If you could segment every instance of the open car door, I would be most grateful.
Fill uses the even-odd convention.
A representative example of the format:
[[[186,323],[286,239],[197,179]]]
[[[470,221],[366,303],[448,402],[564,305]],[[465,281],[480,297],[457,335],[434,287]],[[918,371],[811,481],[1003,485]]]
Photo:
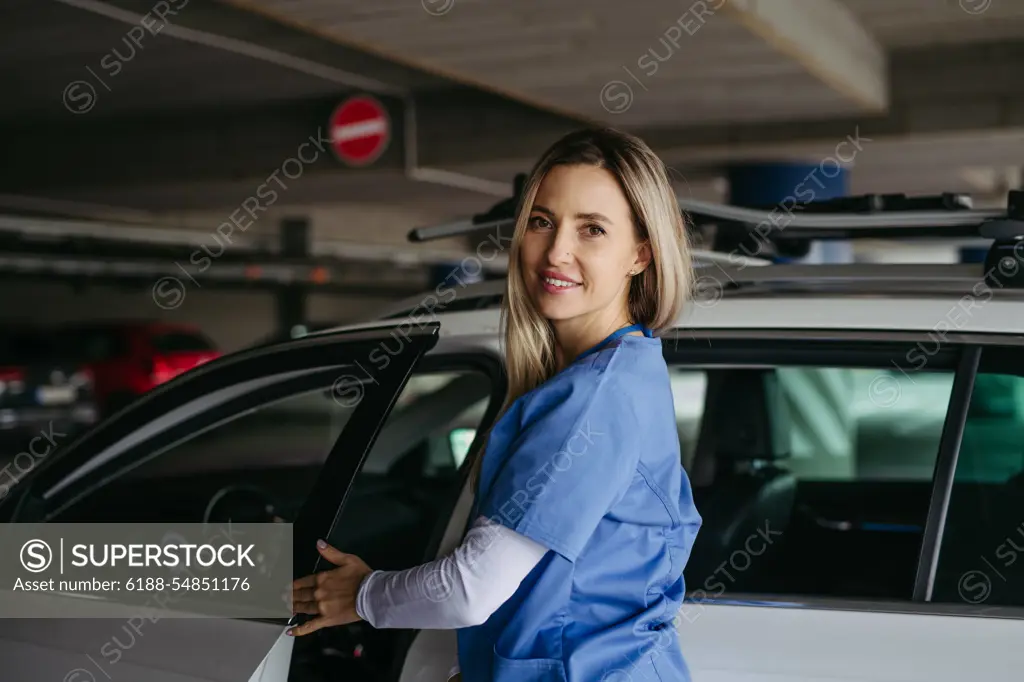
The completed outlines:
[[[316,571],[321,559],[315,548],[316,538],[330,538],[355,476],[418,361],[437,343],[438,323],[398,331],[392,326],[310,336],[288,343],[231,354],[197,368],[161,386],[65,448],[35,464],[0,503],[0,518],[9,523],[154,523],[289,522],[293,524],[292,564],[295,578]],[[122,680],[157,682],[242,681],[285,682],[298,668],[318,659],[302,649],[323,644],[314,637],[298,641],[284,635],[288,618],[175,618],[147,619],[21,617],[0,619],[0,680],[49,679],[79,682]],[[318,679],[314,670],[303,671],[302,679]],[[63,595],[70,603],[82,597]]]

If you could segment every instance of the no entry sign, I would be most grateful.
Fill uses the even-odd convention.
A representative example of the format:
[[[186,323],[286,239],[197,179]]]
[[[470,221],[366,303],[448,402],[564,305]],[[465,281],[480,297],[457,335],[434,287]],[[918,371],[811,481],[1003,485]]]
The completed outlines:
[[[347,100],[337,107],[332,114],[330,121],[330,134],[333,150],[340,160],[351,166],[365,166],[374,162],[387,148],[391,135],[391,126],[390,119],[383,105],[373,97],[361,95]]]

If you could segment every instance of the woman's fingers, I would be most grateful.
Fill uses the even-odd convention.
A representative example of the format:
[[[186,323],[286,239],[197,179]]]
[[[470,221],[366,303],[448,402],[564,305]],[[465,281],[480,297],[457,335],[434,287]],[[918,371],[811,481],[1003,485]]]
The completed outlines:
[[[315,601],[294,601],[292,608],[293,613],[301,613],[309,615],[319,615],[320,613],[318,603]]]
[[[324,627],[354,622],[360,618],[355,608],[355,597],[361,580],[371,571],[358,556],[343,553],[321,540],[317,544],[318,550],[323,557],[337,567],[333,569],[300,578],[293,581],[292,612],[320,616],[309,622],[291,629],[288,634],[296,636],[305,635]]]
[[[286,634],[293,636],[304,636],[326,627],[341,625],[354,622],[354,618],[343,615],[337,616],[324,616],[322,615],[301,625],[296,626],[289,629]]]
[[[308,601],[315,601],[315,588],[309,587],[311,588],[306,588],[294,589],[293,587],[292,598],[293,602]]]
[[[324,616],[320,616],[300,625],[290,628],[287,632],[288,635],[295,636],[302,636],[310,634],[324,627],[331,625],[330,619]]]
[[[317,544],[318,551],[322,556],[336,566],[342,566],[346,564],[351,556],[340,551],[325,542],[321,540]]]
[[[292,601],[295,602],[324,600],[333,598],[338,593],[343,594],[347,585],[351,580],[351,569],[347,567],[341,567],[322,572],[293,582],[292,593]]]

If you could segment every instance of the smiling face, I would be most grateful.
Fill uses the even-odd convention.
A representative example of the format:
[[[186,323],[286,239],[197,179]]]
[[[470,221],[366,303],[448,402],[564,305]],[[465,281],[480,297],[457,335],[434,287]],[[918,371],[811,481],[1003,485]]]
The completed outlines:
[[[559,329],[614,329],[628,321],[627,302],[631,274],[639,273],[650,261],[650,248],[639,240],[629,203],[614,175],[606,169],[585,165],[555,166],[545,176],[538,189],[521,244],[520,256],[526,290],[536,309]]]

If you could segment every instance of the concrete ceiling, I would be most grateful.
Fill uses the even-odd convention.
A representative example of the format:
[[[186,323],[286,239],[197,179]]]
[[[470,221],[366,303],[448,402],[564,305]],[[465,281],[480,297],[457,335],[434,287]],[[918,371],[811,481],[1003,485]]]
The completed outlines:
[[[655,0],[627,4],[614,0],[420,0],[192,0],[154,36],[139,28],[160,4],[144,0],[6,0],[0,7],[0,25],[10,27],[0,48],[0,115],[10,140],[0,151],[0,183],[8,193],[164,212],[231,209],[253,193],[308,135],[316,133],[340,98],[357,91],[376,93],[394,114],[393,146],[372,169],[351,169],[326,156],[291,186],[281,204],[384,203],[414,207],[427,217],[484,210],[560,134],[586,123],[607,123],[641,134],[673,169],[681,190],[699,198],[721,198],[723,166],[743,160],[793,159],[816,163],[830,157],[848,135],[867,140],[850,163],[852,192],[976,191],[995,201],[1018,181],[1024,156],[1024,98],[1017,83],[1024,70],[1024,3],[1014,0]],[[95,99],[87,111],[73,111],[65,97],[69,85],[87,82]],[[128,38],[142,36],[134,51]]]
[[[529,103],[592,120],[614,119],[619,126],[693,125],[714,122],[784,120],[881,109],[886,105],[885,52],[844,7],[831,0],[797,3],[783,1],[755,3],[735,0],[619,2],[611,0],[521,0],[505,3],[482,0],[378,0],[371,5],[355,0],[229,0],[234,6],[247,7],[357,47],[466,82],[492,88]]]
[[[0,42],[0,81],[8,85],[13,96],[4,97],[0,115],[6,121],[66,120],[70,113],[61,102],[67,88],[70,103],[92,119],[138,114],[156,109],[171,112],[222,105],[225,101],[250,106],[265,102],[269,93],[283,101],[330,95],[338,91],[338,84],[274,64],[265,64],[258,78],[238,76],[251,71],[249,57],[160,35],[142,35],[137,45],[124,40],[130,27],[111,18],[51,0],[4,0],[0,24],[19,27],[16,31],[4,31],[4,40]],[[195,79],[196,70],[203,70],[205,78]]]
[[[5,0],[0,5],[0,24],[4,29],[0,50],[0,81],[5,93],[0,111],[0,121],[42,120],[63,123],[78,116],[91,120],[165,112],[201,111],[226,106],[247,107],[333,96],[356,88],[396,94],[412,88],[435,88],[447,82],[425,72],[302,35],[285,35],[278,24],[249,14],[245,23],[233,23],[220,7],[206,0],[113,0]],[[95,102],[85,102],[85,92],[93,93]]]
[[[702,196],[714,191],[723,163],[749,159],[782,158],[816,162],[829,156],[840,139],[857,130],[873,143],[852,162],[851,191],[977,191],[980,201],[999,200],[1024,157],[1024,103],[1014,86],[1024,65],[1024,2],[975,0],[661,0],[639,3],[598,0],[491,2],[484,0],[379,0],[371,5],[353,0],[225,0],[230,4],[348,46],[580,120],[606,123],[640,132]],[[473,144],[491,156],[435,152],[427,141],[422,156],[449,168],[497,180],[525,167],[538,146],[523,144],[521,154]]]
[[[886,48],[916,47],[1019,39],[1024,36],[1024,3],[1013,0],[842,0],[843,4],[853,13],[864,27]]]

